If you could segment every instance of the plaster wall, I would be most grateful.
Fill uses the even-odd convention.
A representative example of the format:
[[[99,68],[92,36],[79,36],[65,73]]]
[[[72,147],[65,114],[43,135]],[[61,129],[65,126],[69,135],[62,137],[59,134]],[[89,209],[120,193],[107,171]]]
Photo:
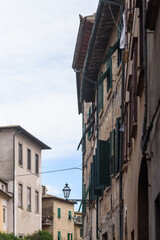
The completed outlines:
[[[3,207],[2,202],[2,198],[0,195],[0,232],[3,232],[4,231],[3,224]]]
[[[21,134],[17,134],[19,135],[16,135],[15,146],[15,197],[15,220],[16,224],[15,226],[16,230],[16,234],[23,234],[23,235],[35,233],[34,232],[41,229],[41,206],[42,208],[41,201],[41,175],[37,174],[35,174],[35,165],[36,167],[35,160],[35,154],[38,154],[39,158],[39,172],[41,172],[41,148],[36,144]],[[23,152],[23,166],[18,165],[18,147],[19,143],[22,144]],[[21,209],[18,205],[18,188],[19,184],[22,184],[23,192],[22,200],[23,202],[22,207]],[[27,187],[31,188],[31,210],[27,210]],[[31,170],[27,170],[27,149],[31,149]],[[37,213],[35,207],[36,199],[35,201],[35,196],[36,190],[39,194],[39,210]]]

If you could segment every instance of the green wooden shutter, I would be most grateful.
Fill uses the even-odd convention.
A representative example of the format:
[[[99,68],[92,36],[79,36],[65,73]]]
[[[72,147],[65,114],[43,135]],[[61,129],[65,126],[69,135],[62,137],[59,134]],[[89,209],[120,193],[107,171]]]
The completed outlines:
[[[66,239],[70,240],[70,233],[66,234],[68,235],[68,238]]]
[[[71,234],[71,240],[72,240],[72,232]]]
[[[103,108],[103,81],[99,86],[98,90],[99,98],[99,113]],[[103,71],[100,76],[100,78],[103,74]]]
[[[93,162],[91,164],[91,183],[90,196],[91,194],[90,199],[92,200],[97,198],[97,195],[95,193],[95,168],[94,167],[95,155],[93,155]]]
[[[83,127],[83,134],[84,138],[83,136],[82,147],[82,148],[83,153],[86,149],[86,133],[85,135],[86,128],[86,124],[84,124]]]
[[[115,150],[115,173],[117,174],[119,171],[119,167],[120,153],[120,130],[119,132],[120,126],[120,120],[118,117],[116,120],[116,135]]]
[[[103,189],[107,182],[106,172],[107,170],[107,141],[99,140],[98,145],[96,161],[97,178],[97,190],[103,190]]]
[[[61,208],[58,208],[57,211],[57,217],[60,218],[61,218]]]
[[[106,145],[107,149],[107,154],[106,159],[107,163],[106,174],[106,185],[109,186],[110,186],[111,181],[110,176],[110,138],[108,138],[107,143],[107,147]]]
[[[58,231],[58,240],[61,240],[61,233],[62,232]]]
[[[72,219],[72,215],[70,210],[68,213],[68,219],[71,220]]]
[[[115,131],[114,129],[111,133],[110,131],[110,172],[111,176],[115,176]]]

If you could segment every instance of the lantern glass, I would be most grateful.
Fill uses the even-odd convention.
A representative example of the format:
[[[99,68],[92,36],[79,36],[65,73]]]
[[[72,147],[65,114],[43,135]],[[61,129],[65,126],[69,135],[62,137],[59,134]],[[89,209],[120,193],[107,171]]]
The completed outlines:
[[[69,187],[67,183],[66,183],[64,188],[62,189],[64,196],[64,198],[68,199],[70,194],[71,189]]]

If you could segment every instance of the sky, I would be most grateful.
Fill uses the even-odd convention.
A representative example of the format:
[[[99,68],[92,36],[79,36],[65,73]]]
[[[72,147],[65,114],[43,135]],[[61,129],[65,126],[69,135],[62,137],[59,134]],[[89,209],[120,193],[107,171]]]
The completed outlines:
[[[72,68],[72,64],[79,24],[79,14],[86,16],[95,13],[98,5],[98,0],[63,0],[59,1],[55,0],[0,0],[0,110],[1,114],[0,121],[0,126],[13,125],[20,125],[36,137],[52,148],[52,150],[45,150],[42,154],[42,172],[77,167],[81,167],[82,163],[81,150],[77,151],[77,147],[82,136],[81,129],[81,115],[78,115],[78,111],[76,89],[76,79],[75,74]],[[47,186],[49,193],[63,198],[62,189],[67,181],[71,189],[70,198],[81,198],[81,193],[82,171],[74,169],[66,171],[42,174],[42,184]]]

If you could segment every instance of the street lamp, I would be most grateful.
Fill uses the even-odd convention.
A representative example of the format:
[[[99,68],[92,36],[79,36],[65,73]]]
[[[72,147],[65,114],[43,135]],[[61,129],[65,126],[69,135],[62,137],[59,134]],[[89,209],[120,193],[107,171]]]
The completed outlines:
[[[79,202],[77,201],[84,203],[89,203],[89,200],[87,199],[68,199],[70,194],[71,189],[70,188],[67,183],[66,183],[63,189],[62,189],[64,196],[65,199],[68,200],[74,201],[75,202]]]
[[[64,188],[62,189],[64,196],[65,199],[68,199],[70,194],[71,189],[69,187],[67,183],[66,183]]]

